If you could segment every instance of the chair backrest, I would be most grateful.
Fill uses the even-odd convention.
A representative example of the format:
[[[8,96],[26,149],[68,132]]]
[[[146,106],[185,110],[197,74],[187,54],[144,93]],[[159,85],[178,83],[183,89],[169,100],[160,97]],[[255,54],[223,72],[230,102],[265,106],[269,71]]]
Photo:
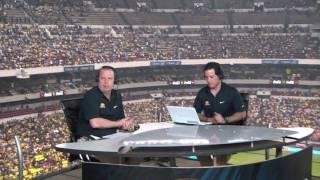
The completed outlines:
[[[241,96],[244,103],[246,109],[246,113],[248,113],[249,99],[249,94],[247,93],[240,93]],[[246,123],[247,118],[248,114],[247,115],[245,119],[244,117],[243,121],[242,119],[240,125],[245,125]]]
[[[82,98],[79,98],[75,99],[69,99],[61,100],[61,104],[68,127],[71,133],[70,136],[70,141],[73,142],[78,141],[76,140],[80,137],[77,134],[77,128],[76,130],[77,124],[77,122],[79,118],[80,106]]]

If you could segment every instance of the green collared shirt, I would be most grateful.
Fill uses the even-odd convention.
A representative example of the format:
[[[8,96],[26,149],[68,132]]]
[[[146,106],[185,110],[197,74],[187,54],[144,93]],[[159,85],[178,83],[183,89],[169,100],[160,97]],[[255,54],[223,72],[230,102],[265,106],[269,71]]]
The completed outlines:
[[[112,90],[111,95],[111,100],[107,99],[98,87],[94,87],[87,92],[86,92],[83,99],[81,103],[77,132],[79,136],[86,136],[93,135],[101,137],[107,135],[115,133],[117,129],[115,128],[92,128],[89,122],[90,119],[97,118],[104,118],[112,121],[116,121],[121,119],[125,117],[123,107],[121,94],[116,90]]]
[[[220,90],[216,96],[213,96],[213,95],[210,91],[209,87],[207,86],[201,89],[200,90],[197,95],[194,102],[194,106],[198,114],[202,113],[207,117],[212,117],[214,114],[216,112],[220,114],[224,117],[227,117],[232,115],[237,112],[242,112],[246,111],[246,108],[244,103],[237,89],[222,82]],[[230,124],[237,124],[237,122],[233,123]]]

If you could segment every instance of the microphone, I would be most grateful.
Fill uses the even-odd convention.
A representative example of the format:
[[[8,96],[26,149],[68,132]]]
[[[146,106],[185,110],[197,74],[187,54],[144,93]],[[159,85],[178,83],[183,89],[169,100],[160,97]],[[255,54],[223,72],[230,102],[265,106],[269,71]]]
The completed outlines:
[[[131,127],[128,129],[126,130],[129,132],[133,132],[139,129],[141,127],[137,124],[135,124],[135,125]]]
[[[138,124],[135,124],[134,127],[134,131],[138,130],[140,127]]]

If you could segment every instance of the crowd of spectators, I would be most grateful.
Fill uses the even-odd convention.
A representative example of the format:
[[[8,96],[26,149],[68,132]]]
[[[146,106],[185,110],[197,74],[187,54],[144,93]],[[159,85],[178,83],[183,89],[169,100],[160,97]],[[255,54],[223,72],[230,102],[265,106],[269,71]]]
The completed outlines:
[[[311,0],[266,0],[260,0],[259,2],[263,2],[265,7],[268,8],[280,8],[305,7],[311,7],[315,6],[316,2],[317,1]],[[256,2],[258,1],[245,0],[241,1],[235,0],[226,0],[228,1],[222,0],[216,0],[214,6],[216,8],[224,8],[222,9],[231,8],[235,8],[239,9],[244,8],[251,8],[254,6],[254,2]]]
[[[262,98],[254,95],[249,97],[248,114],[246,124],[250,126],[275,127],[273,128],[282,127],[307,127],[314,128],[315,132],[310,139],[315,142],[320,142],[320,122],[319,120],[320,98],[307,98],[300,96],[291,97],[279,96],[272,96],[268,98]],[[188,98],[176,99],[174,98],[158,100],[149,100],[126,104],[125,106],[126,114],[134,117],[138,123],[151,122],[157,122],[170,121],[170,117],[167,112],[166,105],[187,106],[192,106],[194,96],[189,96]],[[143,118],[147,117],[147,119]]]
[[[240,25],[241,26],[237,26],[237,28],[233,28],[233,33],[257,33],[257,32],[266,34],[269,33],[284,33],[286,30],[286,33],[309,33],[310,31],[310,27],[305,27],[295,26],[287,27],[287,29],[282,28],[284,27],[272,26],[266,26],[258,25],[254,28],[250,28],[246,26]],[[230,33],[230,31],[231,31],[229,26],[224,26],[226,27],[213,29],[203,28],[191,28],[185,29],[187,28],[182,29],[183,33],[186,34],[202,34],[206,36],[214,36],[215,34],[219,34]]]
[[[246,124],[250,126],[276,127],[307,127],[314,128],[316,131],[310,140],[318,142],[320,141],[319,131],[320,129],[319,112],[320,101],[319,97],[287,96],[283,96],[259,97],[255,95],[251,95],[249,98],[248,113]],[[189,106],[193,105],[194,96],[185,96],[185,98],[177,98],[176,97],[153,100],[153,99],[131,103],[127,103],[125,106],[126,114],[134,117],[140,123],[149,122],[170,121],[170,118],[166,109],[166,105]]]
[[[59,105],[57,104],[54,104],[50,105],[45,105],[33,108],[34,107],[29,107],[28,105],[22,106],[19,107],[19,106],[10,107],[10,106],[6,108],[2,107],[0,109],[0,119],[5,118],[18,116],[31,114],[35,114],[41,112],[48,112],[59,109]]]
[[[163,1],[157,2],[158,7],[154,7],[153,4],[133,1],[128,1],[106,2],[98,0],[93,2],[75,1],[63,1],[58,3],[52,2],[32,2],[27,1],[12,3],[10,1],[4,2],[5,16],[5,22],[10,23],[16,23],[21,24],[26,23],[51,24],[96,24],[94,21],[101,25],[121,24],[124,25],[136,25],[140,24],[149,25],[179,25],[192,23],[206,25],[215,24],[218,22],[222,25],[228,22],[227,14],[221,13],[217,15],[215,9],[245,8],[244,13],[254,9],[254,3],[251,1],[243,1],[239,2],[233,0],[229,2],[225,1],[205,2],[193,2],[191,1],[182,3],[179,1]],[[317,7],[314,0],[304,1],[290,1],[286,0],[280,1],[274,1],[266,0],[264,8],[282,8],[275,11],[285,12],[289,9],[294,13],[307,11],[306,15],[314,12]],[[252,19],[251,23],[256,24],[256,22],[266,22],[263,24],[269,24],[260,17],[260,21],[255,21],[255,14],[245,13],[246,17],[252,16],[249,18],[245,18],[235,15],[233,23],[237,24],[237,20],[251,22],[247,19]],[[166,13],[152,12],[152,9],[159,9],[178,9],[180,12],[176,14],[174,13]],[[284,18],[271,18],[272,22],[283,22]],[[301,15],[298,19],[303,18],[306,23],[311,19]],[[202,4],[202,7],[197,7],[197,5]],[[121,7],[121,12],[116,9]],[[172,19],[171,14],[176,17]],[[221,18],[225,20],[220,22]],[[117,14],[125,11],[125,13]],[[92,19],[91,23],[88,19]],[[180,15],[179,13],[185,13]]]
[[[17,177],[17,166],[16,153],[14,139],[15,135],[20,136],[24,153],[25,167],[24,175],[26,179],[30,179],[40,175],[51,173],[73,165],[67,161],[67,155],[55,151],[53,146],[60,143],[67,142],[69,137],[69,132],[61,111],[57,111],[52,113],[39,113],[34,117],[12,120],[0,123],[0,158],[1,156],[0,167],[1,173],[0,178],[5,179]],[[287,96],[277,96],[261,97],[254,95],[250,95],[249,100],[248,116],[246,124],[250,126],[295,127],[310,127],[316,130],[311,140],[315,142],[320,142],[319,101],[319,97]],[[159,93],[157,97],[140,95],[138,99],[130,100],[127,94],[123,95],[128,99],[124,103],[125,114],[134,117],[137,124],[153,122],[165,122],[171,120],[166,108],[167,105],[188,106],[192,106],[195,95],[187,92],[178,93],[178,92],[173,93],[163,92],[164,94]]]
[[[4,0],[5,9],[24,9],[20,12],[14,10],[10,13],[21,13],[25,15],[15,18],[11,15],[9,19],[12,24],[0,24],[0,70],[23,68],[87,64],[113,62],[126,62],[144,60],[196,59],[235,58],[284,58],[288,59],[305,58],[320,58],[319,41],[315,46],[308,27],[291,27],[285,28],[260,26],[254,29],[245,27],[231,29],[228,27],[220,29],[202,28],[189,29],[173,28],[160,29],[156,28],[113,28],[94,29],[89,27],[75,26],[46,26],[30,25],[26,26],[14,25],[14,23],[27,24],[33,20],[40,24],[60,24],[73,23],[72,16],[86,17],[86,10],[82,1],[62,1],[67,4],[48,6],[37,0],[27,0],[20,4],[16,5]],[[16,150],[14,139],[15,135],[20,136],[24,155],[24,179],[30,179],[71,166],[66,155],[55,151],[54,145],[68,141],[69,132],[61,111],[47,114],[42,112],[58,110],[58,106],[53,105],[40,108],[23,107],[12,111],[0,109],[0,119],[6,117],[29,114],[37,114],[37,116],[0,122],[0,179],[13,179],[17,177],[17,165]],[[308,98],[300,96],[310,95],[310,92],[294,93],[286,94],[296,97],[285,97],[283,92],[274,91],[273,95],[279,96],[264,97],[250,96],[247,123],[249,125],[280,127],[310,127],[317,130],[310,140],[320,142],[319,98]],[[150,96],[140,96],[135,99],[125,95],[125,111],[127,115],[134,117],[137,123],[170,121],[170,117],[166,109],[166,105],[192,106],[194,93],[189,92],[164,93],[164,98],[158,98],[154,99]],[[183,77],[189,77],[195,80],[203,78],[187,71],[190,75],[180,74],[176,71],[166,74],[153,74],[151,70],[150,76],[136,77],[125,76],[119,82],[170,81],[179,80]],[[315,0],[263,0],[265,7],[315,7]],[[253,1],[217,0],[215,4],[210,4],[214,1],[202,1],[209,4],[214,8],[253,8]],[[240,69],[236,66],[226,70],[226,75],[230,77],[240,77],[249,79],[258,77],[259,69]],[[94,0],[94,5],[110,8],[137,8],[135,3],[128,4],[127,0],[112,0],[108,1]],[[175,7],[180,8],[193,7],[193,2],[175,1]],[[156,8],[166,7],[170,1],[154,0]],[[311,73],[303,75],[299,69],[299,79],[317,78]],[[289,80],[292,74],[285,71],[282,76]],[[186,96],[189,98],[174,98],[180,96]],[[1,14],[1,19],[8,14]],[[184,36],[176,35],[183,32]],[[234,35],[229,32],[239,33]],[[268,69],[272,74],[272,68]],[[279,74],[276,70],[274,74]]]
[[[38,116],[12,120],[0,124],[0,172],[0,179],[17,179],[18,173],[18,161],[16,155],[16,147],[14,139],[14,136],[18,136],[20,139],[23,155],[24,167],[24,179],[33,179],[38,176],[60,170],[69,166],[67,155],[59,152],[55,152],[54,146],[60,143],[67,142],[69,137],[69,132],[62,112],[55,112],[51,114],[47,114],[39,113]]]
[[[176,0],[154,0],[153,2],[145,1],[145,6],[152,9],[192,9],[196,8],[196,4],[202,3],[204,7],[209,7],[212,9],[226,9],[231,8],[244,9],[253,8],[255,2],[251,0],[244,0],[240,1],[234,0],[218,0],[214,1],[204,0],[197,1],[191,0],[186,0],[182,1]],[[300,8],[309,7],[313,7],[317,4],[315,0],[261,0],[266,8],[289,8],[296,7]],[[106,1],[102,0],[91,0],[95,8],[110,8],[133,9],[137,9],[140,1],[132,0],[128,1],[124,0],[110,0]],[[30,0],[25,0],[25,3],[31,6],[54,6],[65,7],[80,8],[84,8],[89,4],[82,0],[64,1],[60,1],[56,3],[52,1]],[[4,0],[5,3],[8,0]]]
[[[262,0],[263,3],[264,1],[265,6],[268,7],[272,8],[279,7],[287,8],[294,7],[314,7],[316,5],[316,1],[314,0],[279,0],[281,1],[275,0]]]
[[[240,1],[236,0],[218,0],[214,1],[204,0],[197,1],[191,0],[186,0],[182,1],[176,0],[154,0],[153,3],[149,1],[145,1],[147,7],[154,9],[192,9],[196,7],[194,3],[203,3],[203,5],[207,7],[220,9],[237,8],[239,9],[244,8],[253,8],[255,1],[249,0],[244,0]],[[302,7],[311,7],[315,6],[316,2],[315,0],[262,0],[258,2],[263,2],[267,8]],[[95,0],[91,1],[95,4],[95,7],[108,8],[124,8],[137,9],[137,2],[141,2],[135,0],[131,1],[121,0],[110,0],[106,1],[100,0]]]
[[[216,16],[211,14],[209,18],[204,17],[211,13],[216,13],[215,9],[227,9],[231,8],[238,9],[247,9],[242,11],[248,11],[254,9],[254,2],[247,0],[237,1],[233,0],[225,1],[211,1],[205,0],[198,2],[192,0],[184,1],[179,1],[155,0],[154,3],[149,2],[145,2],[118,0],[103,1],[99,0],[91,1],[61,1],[57,2],[49,1],[13,1],[3,0],[3,5],[5,12],[3,16],[3,22],[9,23],[26,24],[32,23],[43,24],[96,24],[94,21],[101,25],[120,24],[125,25],[132,25],[142,24],[146,25],[150,24],[159,25],[179,25],[192,22],[199,23],[205,25],[213,24],[220,15]],[[265,0],[258,3],[264,3],[264,8],[279,8],[283,12],[289,9],[294,11],[303,9],[302,12],[306,10],[313,12],[317,7],[315,0],[293,0],[295,1],[285,0],[278,1],[272,0]],[[189,11],[181,18],[179,14],[173,15],[177,18],[172,18],[169,12],[161,14],[152,12],[152,9],[178,9],[182,12]],[[122,10],[121,12],[134,10],[135,12],[121,15],[117,13],[118,8]],[[219,21],[223,24],[227,22],[227,15],[224,15],[224,21]],[[301,16],[298,19],[304,18],[304,22],[312,19]],[[250,22],[249,18],[239,18],[241,19]],[[194,15],[200,15],[200,17],[187,16],[191,14]],[[276,21],[283,18],[271,18]],[[144,15],[137,15],[137,12],[146,14]],[[93,19],[91,23],[86,19]],[[259,24],[264,21],[260,18]],[[103,20],[98,20],[104,16]],[[236,19],[241,16],[235,16]],[[186,22],[182,19],[188,19]],[[132,20],[136,18],[138,21]],[[114,11],[117,14],[112,14]],[[117,21],[112,20],[117,18]],[[176,24],[174,19],[177,19]],[[251,15],[247,13],[246,16]],[[238,23],[234,21],[236,25]],[[103,11],[103,13],[98,13]],[[166,21],[161,21],[161,19]],[[196,19],[195,21],[191,19]]]
[[[37,67],[88,64],[127,61],[150,60],[191,59],[238,58],[284,58],[288,59],[293,58],[320,58],[320,53],[316,47],[308,46],[314,42],[309,34],[304,34],[288,33],[284,34],[244,33],[235,36],[231,34],[204,34],[197,36],[187,37],[171,36],[160,34],[159,36],[157,29],[153,29],[152,34],[144,34],[143,30],[137,29],[116,28],[111,30],[109,34],[99,31],[95,34],[88,28],[83,29],[78,26],[74,27],[55,27],[49,29],[37,26],[2,25],[0,27],[0,41],[2,42],[0,46],[0,70]],[[69,35],[63,35],[66,29]],[[56,35],[51,35],[51,31]]]
[[[312,136],[311,140],[320,142],[319,132],[320,128],[319,113],[320,107],[320,98],[296,97],[273,96],[268,98],[251,97],[249,101],[250,103],[248,111],[249,115],[247,122],[248,125],[270,127],[270,126],[275,128],[280,127],[308,127],[316,129],[316,133]]]
[[[95,78],[97,71],[91,71],[85,72],[81,71],[79,72],[70,72],[32,76],[28,79],[18,79],[15,77],[11,77],[1,78],[0,85],[0,97],[20,96],[24,94],[27,99],[29,94],[37,94],[37,96],[33,96],[32,99],[43,97],[41,94],[51,91],[54,97],[57,91],[58,92],[64,91],[67,96],[71,90],[73,93],[81,93],[92,86],[96,85]],[[271,80],[287,81],[287,80],[296,82],[295,85],[286,85],[286,87],[292,87],[296,88],[300,87],[299,82],[308,81],[320,81],[320,76],[318,72],[319,65],[302,65],[298,64],[290,65],[264,64],[223,64],[225,79],[230,80],[240,80],[238,82],[239,86],[246,86],[246,83],[239,84],[242,81],[249,80],[256,85],[257,88],[263,85],[268,88],[276,88],[282,85],[272,85]],[[202,71],[202,65],[181,65],[177,66],[155,66],[128,68],[118,68],[117,71],[119,75],[117,81],[120,88],[123,86],[129,88],[137,83],[149,86],[152,81],[154,87],[158,86],[155,82],[165,83],[169,86],[173,86],[174,82],[179,82],[179,84],[174,86],[178,87],[183,84],[182,82],[188,81],[190,86],[198,85],[195,82],[199,80],[203,80]],[[265,80],[264,84],[258,81],[260,79]]]
[[[32,13],[33,16],[32,17],[40,24],[59,24],[59,22],[67,22],[67,21],[64,15],[63,17],[63,12],[65,12],[68,10],[65,8],[53,6],[39,6],[37,7],[36,7],[28,9],[29,12]]]
[[[32,102],[9,103],[5,103],[1,104],[0,109],[0,119],[7,119],[11,117],[20,116],[31,114],[35,114],[41,112],[45,112],[57,110],[60,108],[60,99],[72,99],[76,97],[60,96],[60,98],[57,97],[56,100],[44,99],[41,98],[36,100],[36,102]],[[305,89],[287,88],[283,89],[279,88],[254,88],[238,87],[240,92],[255,95],[259,92],[270,92],[271,95],[276,96],[286,96],[309,97],[320,97],[320,92],[316,89],[311,90]],[[195,96],[197,92],[201,86],[185,86],[184,88],[170,89],[170,86],[168,87],[156,90],[155,91],[160,92],[162,96],[167,98],[176,97],[186,97],[190,96],[191,97]],[[152,99],[153,96],[150,95],[150,90],[153,91],[152,89],[148,90],[147,89],[140,91],[132,91],[132,89],[121,90],[122,96],[124,100],[129,102],[133,101],[134,102],[138,101],[142,99]],[[153,106],[151,107],[145,107],[141,109],[149,109],[160,108],[157,106]],[[77,97],[80,97],[82,95],[78,93]],[[149,112],[145,114],[155,114]],[[151,119],[158,116],[148,118]]]
[[[320,98],[297,96],[292,97],[290,96],[283,96],[260,97],[253,95],[249,96],[248,115],[246,122],[247,125],[251,126],[274,127],[274,128],[281,127],[307,127],[315,129],[315,132],[311,138],[311,141],[318,142],[320,141],[320,122],[319,120]],[[125,110],[127,115],[134,117],[137,121],[137,123],[156,122],[170,121],[170,118],[165,105],[187,106],[193,106],[194,96],[185,96],[185,98],[177,98],[176,97],[154,100],[149,98],[148,100],[125,104]]]

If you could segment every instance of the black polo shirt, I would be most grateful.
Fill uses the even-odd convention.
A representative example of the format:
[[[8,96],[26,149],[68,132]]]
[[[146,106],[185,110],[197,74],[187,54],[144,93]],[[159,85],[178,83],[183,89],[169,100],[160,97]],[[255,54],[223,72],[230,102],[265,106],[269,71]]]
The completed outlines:
[[[99,118],[99,117],[114,121],[120,120],[125,117],[123,107],[121,94],[116,90],[112,90],[111,95],[111,100],[108,100],[100,90],[98,87],[93,87],[92,89],[85,93],[84,97],[81,103],[78,126],[77,131],[80,136],[86,136],[93,135],[101,137],[107,135],[111,134],[116,133],[117,128],[103,128],[105,129],[97,128],[92,128],[90,125],[89,120],[93,118]]]
[[[200,90],[197,95],[194,102],[194,106],[198,114],[202,113],[207,117],[211,117],[215,114],[213,113],[216,112],[220,114],[224,117],[227,117],[232,115],[237,112],[241,112],[246,111],[244,103],[237,89],[222,82],[220,91],[219,91],[217,95],[215,96],[211,93],[209,87],[207,86],[201,89]],[[234,122],[236,123],[229,123],[232,124],[239,124],[239,122]]]

